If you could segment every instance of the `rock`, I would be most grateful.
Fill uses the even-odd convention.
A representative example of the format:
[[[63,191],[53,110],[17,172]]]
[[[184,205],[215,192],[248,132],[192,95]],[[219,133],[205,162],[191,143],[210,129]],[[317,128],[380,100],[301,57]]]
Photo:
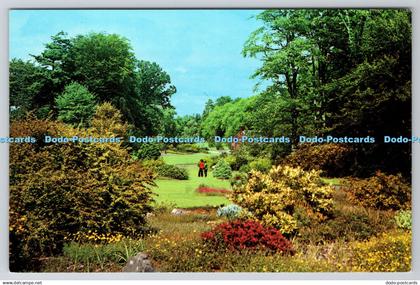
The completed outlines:
[[[180,209],[176,209],[176,208],[172,210],[171,213],[172,215],[176,215],[176,216],[180,215],[184,215],[189,213],[189,211],[184,210]]]
[[[146,218],[150,218],[155,216],[155,214],[150,212],[146,214]]]
[[[127,263],[125,267],[124,265],[123,272],[155,272],[155,271],[147,254],[143,253],[140,253],[135,256],[130,258]]]

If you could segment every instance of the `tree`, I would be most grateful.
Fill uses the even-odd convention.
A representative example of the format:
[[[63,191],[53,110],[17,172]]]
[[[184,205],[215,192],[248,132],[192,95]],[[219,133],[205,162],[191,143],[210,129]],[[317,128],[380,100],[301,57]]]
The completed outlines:
[[[373,136],[380,140],[384,135],[401,134],[401,130],[407,130],[404,135],[411,136],[411,25],[410,12],[404,9],[386,10],[376,10],[340,9],[333,10],[316,9],[312,10],[270,10],[262,12],[257,18],[262,21],[263,26],[251,34],[243,49],[244,56],[260,58],[262,63],[253,76],[269,83],[257,100],[259,108],[251,115],[251,123],[257,130],[271,133],[279,131],[291,136],[293,145],[297,144],[297,135],[323,136],[326,134],[338,136]],[[379,142],[369,145],[354,145],[355,154],[352,169],[356,175],[371,175],[377,168],[391,172],[402,171],[409,174],[410,164],[410,145],[386,145]]]
[[[44,106],[54,107],[55,98],[64,91],[64,87],[73,82],[80,83],[96,96],[98,102],[110,102],[122,112],[124,119],[134,126],[142,135],[155,135],[159,133],[161,126],[160,122],[163,116],[163,109],[170,108],[170,97],[176,92],[176,88],[172,85],[169,75],[156,63],[136,59],[129,41],[116,34],[94,33],[69,37],[63,31],[52,37],[52,41],[46,45],[44,51],[39,55],[33,56],[40,68],[45,72],[43,89],[34,96],[33,105],[37,108]]]
[[[88,91],[87,88],[80,84],[75,82],[66,86],[64,92],[55,99],[56,104],[58,112],[58,119],[66,123],[71,124],[76,126],[80,125],[84,126],[88,126],[91,118],[95,111],[96,103],[95,96]]]
[[[44,70],[40,67],[29,61],[25,61],[18,59],[12,59],[10,62],[9,70],[10,98],[11,118],[15,119],[23,117],[27,111],[33,110],[33,100],[43,89],[44,79],[43,81],[44,74]]]
[[[293,145],[297,144],[297,139],[300,129],[299,120],[304,111],[304,105],[308,91],[312,88],[311,84],[309,68],[310,56],[310,43],[305,36],[308,26],[308,21],[301,10],[266,10],[256,17],[263,22],[264,26],[253,32],[245,44],[243,51],[243,56],[258,57],[262,59],[262,66],[254,73],[253,77],[257,77],[272,83],[265,91],[270,93],[279,94],[283,107],[282,112],[288,113],[290,126],[290,135]]]
[[[228,103],[215,107],[202,122],[201,127],[201,131],[203,136],[211,141],[216,136],[235,136],[240,130],[249,127],[249,117],[254,107],[254,97],[250,97],[248,98],[239,98]]]
[[[205,105],[202,115],[203,120],[207,117],[210,112],[214,109],[215,105],[212,99],[208,99],[208,100],[205,104]]]
[[[138,61],[136,65],[134,87],[134,93],[119,104],[121,110],[126,110],[127,119],[143,132],[146,135],[155,135],[159,133],[162,119],[164,115],[163,110],[167,108],[171,108],[170,101],[170,97],[176,92],[176,88],[171,83],[170,77],[157,63],[145,61]]]

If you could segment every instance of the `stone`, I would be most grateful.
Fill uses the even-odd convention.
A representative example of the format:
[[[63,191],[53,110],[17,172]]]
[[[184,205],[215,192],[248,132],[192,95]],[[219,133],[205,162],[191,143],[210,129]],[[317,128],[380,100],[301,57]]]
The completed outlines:
[[[146,218],[148,219],[152,217],[155,217],[155,214],[150,212],[146,214]]]
[[[171,213],[173,215],[179,216],[180,215],[184,215],[189,213],[189,211],[184,210],[180,209],[176,209],[176,208],[172,210]]]
[[[130,258],[127,263],[123,268],[123,272],[155,272],[155,271],[149,258],[147,254],[140,252],[142,253],[139,253],[135,256]]]

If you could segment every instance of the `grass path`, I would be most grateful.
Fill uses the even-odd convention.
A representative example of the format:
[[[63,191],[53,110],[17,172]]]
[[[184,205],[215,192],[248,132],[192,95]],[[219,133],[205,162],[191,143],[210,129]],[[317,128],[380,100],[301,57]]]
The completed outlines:
[[[222,196],[207,196],[197,193],[196,190],[200,184],[205,184],[208,186],[221,189],[231,189],[229,181],[214,178],[210,170],[207,177],[198,177],[198,169],[197,164],[199,160],[210,156],[212,154],[198,153],[195,154],[168,154],[163,156],[163,158],[167,164],[172,164],[184,168],[188,171],[189,176],[189,180],[161,179],[157,179],[156,182],[157,186],[154,190],[158,195],[155,200],[159,203],[170,203],[182,208],[212,206],[219,206],[222,204],[228,204],[230,203],[228,199]]]

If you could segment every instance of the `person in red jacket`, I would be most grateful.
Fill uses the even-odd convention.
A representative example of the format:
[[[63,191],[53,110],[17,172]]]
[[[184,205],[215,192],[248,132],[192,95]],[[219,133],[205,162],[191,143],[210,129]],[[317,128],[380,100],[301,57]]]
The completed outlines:
[[[203,159],[201,159],[198,165],[199,168],[198,177],[203,177],[205,167],[205,163],[204,163]]]

